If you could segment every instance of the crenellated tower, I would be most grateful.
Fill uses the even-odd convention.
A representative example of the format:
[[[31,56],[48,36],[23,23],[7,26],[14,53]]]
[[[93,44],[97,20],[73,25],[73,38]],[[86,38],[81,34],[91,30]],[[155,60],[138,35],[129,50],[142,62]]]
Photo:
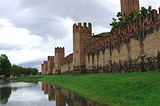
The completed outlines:
[[[52,72],[53,70],[54,58],[54,56],[48,56],[48,73],[46,74],[50,75],[54,72]]]
[[[64,52],[64,47],[62,48],[63,47],[59,47],[55,48],[55,70],[53,71],[56,71],[52,73],[56,74],[60,74],[61,72],[60,62],[64,57],[65,53]]]
[[[80,22],[79,24],[78,22],[78,25],[74,24],[73,27],[73,70],[76,71],[83,71],[84,68],[85,70],[85,46],[91,43],[92,41],[92,27],[91,23],[88,23],[88,27],[86,23],[83,23],[83,27]]]
[[[46,75],[48,72],[48,61],[44,61],[44,74]]]
[[[44,64],[41,64],[41,73],[43,76],[44,72]]]
[[[139,0],[123,0],[119,1],[121,2],[121,12],[123,16],[125,12],[126,14],[127,15],[133,11],[136,10],[137,12],[141,11],[139,9]]]

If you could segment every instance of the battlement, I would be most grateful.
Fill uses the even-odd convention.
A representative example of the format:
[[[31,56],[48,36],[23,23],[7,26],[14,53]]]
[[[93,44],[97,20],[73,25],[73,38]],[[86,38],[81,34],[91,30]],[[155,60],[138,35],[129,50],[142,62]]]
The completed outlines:
[[[54,60],[54,56],[48,56],[48,62],[50,60]]]
[[[56,47],[55,49],[55,53],[58,52],[64,52],[64,47]]]
[[[70,54],[63,59],[61,60],[61,64],[62,64],[73,61],[73,54],[74,53]]]
[[[83,27],[81,23],[78,23],[78,25],[75,23],[73,26],[73,33],[75,33],[79,31],[80,32],[90,32],[92,29],[92,24],[90,23],[88,23],[88,27],[86,22],[85,21],[83,24]]]
[[[110,36],[104,36],[104,37],[97,40],[94,40],[91,44],[87,45],[85,49],[86,51],[86,53],[94,52],[94,51],[102,48],[103,46],[108,45],[112,43],[116,42],[120,40],[122,40],[136,34],[136,33],[143,32],[147,33],[151,33],[151,31],[145,32],[147,30],[152,29],[153,31],[153,27],[156,27],[158,29],[160,25],[160,15],[158,15],[156,10],[155,9],[151,11],[151,14],[145,14],[143,18],[139,18],[132,22],[127,25],[120,28],[117,28],[117,30],[115,30],[108,35]],[[159,9],[159,14],[160,12],[160,7]]]
[[[48,62],[49,61],[44,61],[44,64],[47,64]]]

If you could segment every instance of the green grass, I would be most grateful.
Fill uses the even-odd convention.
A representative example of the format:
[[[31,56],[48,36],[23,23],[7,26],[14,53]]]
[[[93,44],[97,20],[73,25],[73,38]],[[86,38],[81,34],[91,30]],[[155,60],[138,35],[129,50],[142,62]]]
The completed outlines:
[[[134,106],[132,105],[143,106],[150,106],[152,105],[156,106],[160,105],[160,72],[146,72],[142,73],[121,73],[91,74],[83,74],[74,76],[70,75],[50,75],[52,76],[44,75],[40,76],[40,80],[47,83],[56,85],[74,92],[88,99],[99,103],[115,105],[127,105]]]

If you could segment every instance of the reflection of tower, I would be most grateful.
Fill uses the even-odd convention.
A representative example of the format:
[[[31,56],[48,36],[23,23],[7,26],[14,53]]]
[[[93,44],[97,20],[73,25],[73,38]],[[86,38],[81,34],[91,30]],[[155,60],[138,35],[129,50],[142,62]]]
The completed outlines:
[[[139,0],[121,0],[121,12],[123,16],[125,12],[126,14],[127,15],[133,11],[136,10],[138,13],[139,11]]]
[[[65,106],[65,104],[64,100],[62,100],[61,92],[61,88],[57,87],[55,88],[56,100],[56,106]]]
[[[44,94],[48,94],[48,84],[46,83],[44,83]]]
[[[44,83],[42,81],[42,90],[44,90]]]
[[[48,73],[46,74],[50,75],[54,72],[52,72],[53,70],[53,66],[54,60],[54,56],[48,56]]]
[[[87,106],[87,102],[86,99],[83,98],[76,95],[74,95],[74,105],[77,106]]]
[[[55,90],[53,89],[53,85],[49,85],[48,83],[48,93],[49,101],[54,100],[55,100]]]
[[[83,26],[81,26],[81,23],[78,23],[78,27],[75,23],[73,26],[73,67],[74,69],[72,70],[77,71],[82,71],[85,67],[85,46],[91,43],[92,39],[92,28],[91,23],[88,23],[88,28],[86,24],[87,23],[83,23]]]
[[[64,46],[63,48],[59,47],[61,48],[58,47],[56,48],[55,49],[55,72],[53,73],[58,74],[62,73],[61,72],[60,62],[64,57]]]

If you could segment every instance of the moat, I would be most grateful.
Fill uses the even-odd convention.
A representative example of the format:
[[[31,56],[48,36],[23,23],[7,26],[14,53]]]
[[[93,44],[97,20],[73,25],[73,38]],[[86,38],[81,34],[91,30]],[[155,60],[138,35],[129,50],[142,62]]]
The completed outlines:
[[[41,82],[42,81],[31,83],[25,82],[7,81],[0,81],[0,90],[1,98],[0,105],[5,106],[48,106],[46,105],[51,106],[106,106],[104,105],[96,104],[96,103],[89,101],[84,98],[77,95],[69,91],[56,86]]]

